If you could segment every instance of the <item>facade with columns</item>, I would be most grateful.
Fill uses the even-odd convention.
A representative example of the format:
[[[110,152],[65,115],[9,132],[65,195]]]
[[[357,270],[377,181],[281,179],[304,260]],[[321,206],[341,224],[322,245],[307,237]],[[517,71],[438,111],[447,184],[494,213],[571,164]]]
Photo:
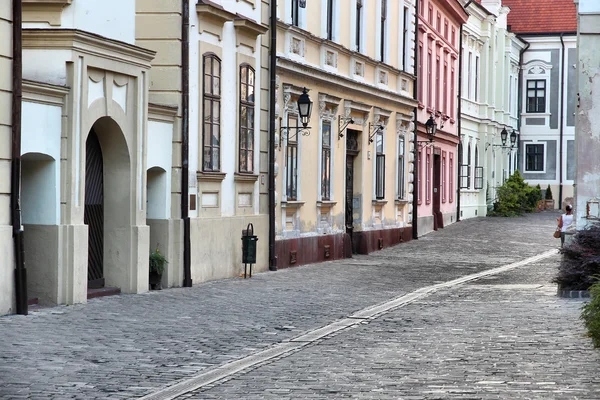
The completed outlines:
[[[113,289],[125,293],[141,293],[149,290],[149,253],[158,248],[167,260],[162,287],[182,286],[183,276],[182,170],[183,126],[189,126],[189,195],[191,280],[195,283],[213,279],[237,276],[243,271],[240,236],[250,222],[259,238],[256,271],[268,269],[268,222],[266,165],[268,116],[267,41],[268,1],[190,1],[189,48],[189,108],[184,122],[182,54],[183,24],[182,3],[132,0],[107,0],[100,2],[53,0],[38,8],[37,2],[23,2],[23,90],[21,203],[24,232],[28,298],[44,305],[85,303],[92,289]],[[0,314],[14,312],[13,244],[9,215],[10,133],[10,47],[0,47],[0,93],[0,171],[0,254],[4,262],[0,266]],[[10,26],[10,2],[0,5],[0,24]]]
[[[482,3],[471,2],[467,8],[469,19],[463,30],[461,110],[461,158],[459,162],[459,184],[461,200],[460,217],[465,219],[486,215],[493,205],[497,188],[516,170],[517,162],[518,114],[520,55],[526,46],[525,42],[507,29],[507,16],[510,10],[502,4],[502,0],[482,0]],[[502,130],[508,135],[502,144]],[[511,134],[515,139],[515,143],[511,148]]]
[[[276,115],[278,128],[276,138],[276,251],[278,267],[283,267],[351,256],[352,252],[367,253],[411,238],[413,171],[412,156],[414,109],[416,103],[413,98],[415,17],[414,2],[410,0],[393,1],[387,0],[368,1],[360,0],[309,1],[304,5],[294,0],[284,0],[278,2]],[[297,100],[306,87],[314,103],[308,129],[304,129],[299,119]]]
[[[459,55],[461,26],[467,21],[468,16],[458,0],[427,0],[419,2],[418,63],[418,141],[417,193],[418,231],[419,236],[443,227],[456,221],[457,203],[457,178],[459,133],[458,129],[460,116],[458,115]],[[436,122],[437,130],[433,143],[429,139],[425,124],[430,118]]]

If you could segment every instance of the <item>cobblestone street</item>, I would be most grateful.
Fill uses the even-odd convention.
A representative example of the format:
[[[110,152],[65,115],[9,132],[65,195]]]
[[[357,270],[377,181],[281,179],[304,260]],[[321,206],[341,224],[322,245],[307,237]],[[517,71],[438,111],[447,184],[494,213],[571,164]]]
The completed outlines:
[[[49,308],[33,312],[28,316],[0,317],[0,398],[111,399],[127,398],[260,399],[350,398],[401,399],[600,399],[599,353],[593,349],[578,318],[582,300],[558,298],[551,280],[560,257],[549,253],[560,244],[552,235],[557,214],[547,212],[514,219],[480,218],[463,221],[419,239],[366,256],[258,274],[251,279],[231,279],[200,284],[190,289],[171,289],[139,295],[124,295],[90,300],[86,305]],[[235,360],[247,359],[279,346],[284,350],[244,366],[235,366]],[[171,397],[159,391],[178,383],[192,391],[173,391]],[[484,272],[530,258],[531,262],[496,271]],[[320,327],[330,327],[330,333],[317,334]],[[204,379],[217,371],[220,378]],[[192,381],[209,383],[200,385],[185,384]],[[449,282],[469,275],[468,280]]]

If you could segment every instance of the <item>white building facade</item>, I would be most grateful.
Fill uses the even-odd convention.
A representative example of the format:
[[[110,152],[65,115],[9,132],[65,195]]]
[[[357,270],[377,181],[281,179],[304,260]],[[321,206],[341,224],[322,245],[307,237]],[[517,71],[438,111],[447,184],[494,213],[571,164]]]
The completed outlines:
[[[480,3],[463,1],[464,4],[470,3],[466,10],[469,15],[468,23],[463,26],[461,108],[461,136],[459,161],[460,217],[465,219],[486,215],[496,196],[496,189],[516,170],[518,127],[518,100],[519,64],[520,53],[525,47],[525,43],[507,29],[507,16],[509,9],[503,6],[501,0],[484,0]],[[515,145],[511,147],[511,134],[515,139]],[[502,142],[503,130],[506,134],[506,140]]]

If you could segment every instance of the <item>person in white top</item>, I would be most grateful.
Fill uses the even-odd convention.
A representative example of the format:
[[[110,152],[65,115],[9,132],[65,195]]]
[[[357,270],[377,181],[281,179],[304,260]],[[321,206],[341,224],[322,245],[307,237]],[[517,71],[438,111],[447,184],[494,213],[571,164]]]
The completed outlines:
[[[565,208],[566,213],[561,215],[558,219],[558,226],[561,230],[561,248],[564,244],[565,238],[565,233],[570,225],[572,224],[574,218],[572,212],[572,205],[568,204]]]

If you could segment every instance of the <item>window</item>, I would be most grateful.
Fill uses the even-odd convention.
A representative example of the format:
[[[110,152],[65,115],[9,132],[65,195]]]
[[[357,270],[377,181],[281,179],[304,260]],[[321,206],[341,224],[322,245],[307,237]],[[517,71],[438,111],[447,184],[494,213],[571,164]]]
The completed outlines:
[[[449,202],[451,203],[453,202],[454,194],[454,172],[453,153],[449,153],[449,188],[448,186],[449,194]]]
[[[454,118],[455,108],[455,71],[453,66],[451,69],[451,75],[450,82],[451,86],[450,93],[450,110],[449,114],[450,118]]]
[[[480,60],[479,56],[475,56],[475,80],[474,84],[475,86],[474,91],[475,89],[474,96],[474,100],[477,101],[479,100],[479,94],[478,96],[479,88],[479,64]]]
[[[447,190],[446,185],[446,152],[442,150],[442,169],[441,174],[442,198],[442,202],[446,203],[446,194]]]
[[[288,200],[297,200],[297,180],[298,158],[298,142],[297,144],[298,129],[288,129],[287,132],[286,157],[286,194]],[[288,115],[288,127],[293,128],[298,128],[298,117],[295,115]],[[293,135],[289,135],[291,131]]]
[[[449,111],[448,108],[448,66],[447,62],[444,62],[443,81],[443,104],[442,106],[445,114],[448,115]]]
[[[436,56],[436,106],[436,110],[439,111],[441,110],[441,102],[442,94],[440,90],[441,82],[441,76],[440,58]]]
[[[297,26],[299,26],[299,1],[301,0],[291,0],[291,9],[292,25]]]
[[[526,152],[525,156],[526,158],[525,162],[526,166],[525,170],[528,172],[544,172],[544,144],[525,144]]]
[[[423,47],[422,43],[419,43],[418,60],[417,59],[418,65],[418,76],[422,77],[423,75]],[[422,78],[417,80],[418,90],[418,99],[422,104],[424,100],[423,97],[423,82]]]
[[[527,113],[545,113],[546,97],[546,80],[527,80]]]
[[[385,40],[386,32],[387,8],[387,0],[381,0],[381,11],[380,34],[381,35],[380,42],[380,57],[381,55],[380,61],[385,63],[385,50],[386,44]]]
[[[330,189],[331,149],[331,121],[322,121],[322,143],[321,166],[321,200],[330,200],[331,191]]]
[[[253,68],[246,64],[240,67],[240,100],[239,133],[239,172],[254,173],[254,131],[255,99],[254,86],[255,72]]]
[[[427,147],[426,154],[426,166],[425,164],[426,172],[426,204],[429,204],[431,201],[431,156],[429,147]]]
[[[385,157],[383,145],[383,133],[381,132],[376,134],[376,184],[375,191],[376,199],[385,199]]]
[[[334,19],[333,15],[334,9],[334,0],[327,0],[327,39],[329,40],[333,40],[333,27],[334,29],[333,23]]]
[[[454,46],[455,46],[455,29],[456,28],[452,27],[451,34],[451,45]]]
[[[419,148],[418,155],[418,165],[417,184],[418,188],[417,197],[418,204],[422,204],[422,190],[423,192],[422,185],[423,163],[422,151]]]
[[[404,136],[399,136],[398,145],[398,168],[397,172],[398,176],[398,199],[405,199],[405,160],[405,140]]]
[[[436,28],[439,34],[440,33],[441,35],[441,16],[439,12],[437,13],[436,22]]]
[[[203,69],[204,73],[203,92],[203,171],[220,171],[220,120],[221,88],[220,84],[221,66],[221,61],[215,54],[206,54],[203,58]]]
[[[471,99],[472,97],[472,83],[473,79],[472,70],[472,52],[469,52],[468,57],[468,62],[467,69],[468,67],[467,94],[466,98]]]
[[[419,2],[419,6],[418,4],[419,9],[418,11],[420,15],[424,15],[424,9],[423,4],[424,6],[424,1]]]
[[[433,7],[430,3],[428,10],[429,10],[428,17],[428,23],[431,25],[433,25]]]
[[[408,36],[409,28],[409,8],[404,6],[404,12],[403,17],[404,15],[403,26],[403,34],[402,41],[403,45],[402,50],[402,54],[403,70],[407,72],[408,65],[409,63],[407,55],[409,50]]]
[[[448,36],[449,32],[449,28],[448,30],[449,25],[448,24],[448,20],[446,19],[444,19],[444,38],[448,40],[449,38]]]
[[[469,143],[468,150],[466,162],[461,162],[459,168],[459,189],[470,189],[470,167],[471,147]],[[463,151],[463,146],[460,142],[458,146],[460,155]],[[464,153],[463,156],[464,159]]]
[[[433,80],[432,71],[432,54],[431,50],[429,50],[427,64],[428,62],[427,69],[427,74],[428,94],[427,105],[431,107],[433,102],[433,85],[432,78]]]
[[[359,52],[361,51],[360,42],[361,42],[362,28],[362,16],[363,0],[356,0],[356,34],[355,41],[356,51]]]

